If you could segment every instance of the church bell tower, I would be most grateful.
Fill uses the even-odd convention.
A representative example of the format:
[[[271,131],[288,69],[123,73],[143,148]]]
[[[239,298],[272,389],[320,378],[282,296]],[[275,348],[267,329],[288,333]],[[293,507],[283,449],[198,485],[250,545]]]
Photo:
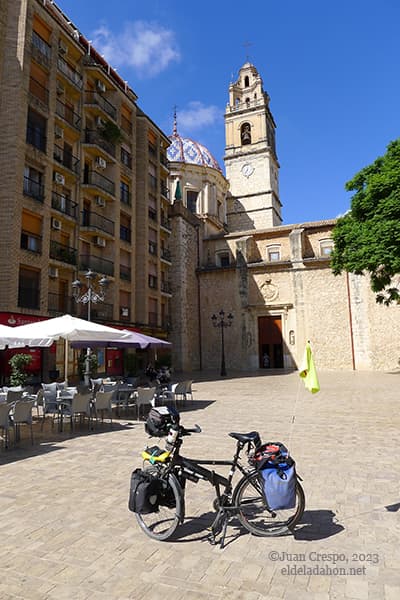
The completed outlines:
[[[225,114],[225,131],[226,139],[225,158],[226,176],[230,183],[231,197],[228,202],[227,219],[229,231],[244,231],[254,229],[262,229],[280,225],[282,221],[281,214],[281,204],[279,198],[279,167],[275,144],[275,123],[269,108],[269,95],[264,91],[262,80],[255,66],[247,61],[239,71],[239,76],[236,82],[229,84],[229,100]]]

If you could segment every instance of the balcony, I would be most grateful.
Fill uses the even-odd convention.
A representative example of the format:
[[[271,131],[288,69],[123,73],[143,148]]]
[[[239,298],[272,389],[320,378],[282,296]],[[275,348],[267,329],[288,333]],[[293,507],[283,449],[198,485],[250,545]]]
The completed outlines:
[[[79,158],[74,156],[71,151],[57,145],[54,145],[53,153],[53,157],[55,161],[62,165],[66,168],[72,171],[76,174],[79,174],[80,163]]]
[[[72,201],[66,196],[53,191],[52,194],[52,208],[62,213],[75,219],[77,218],[77,210],[78,204]]]
[[[46,153],[47,138],[46,137],[43,129],[28,122],[27,127],[27,132],[26,139],[27,143],[33,146],[42,152]]]
[[[161,292],[171,295],[171,286],[169,282],[164,280],[161,280]]]
[[[113,311],[114,305],[112,304],[101,302],[103,303],[93,304],[92,302],[91,309],[91,319],[98,321],[113,321]]]
[[[115,186],[114,182],[106,177],[95,171],[88,171],[85,172],[83,184],[93,186],[115,197]]]
[[[172,229],[170,220],[166,217],[161,215],[160,224],[161,227],[171,233]]]
[[[72,314],[73,310],[72,299],[64,294],[52,293],[48,293],[48,312],[53,315]]]
[[[83,86],[83,80],[81,75],[74,69],[63,59],[60,57],[58,57],[57,63],[59,71],[65,76],[67,80],[73,84],[78,90],[81,90]]]
[[[36,254],[42,254],[42,237],[27,231],[22,231],[21,236],[20,245],[21,249],[27,250]]]
[[[32,77],[30,77],[29,86],[29,91],[32,96],[41,103],[44,107],[48,108],[49,104],[49,90],[38,81]]]
[[[25,176],[24,178],[23,193],[26,195],[31,197],[40,202],[44,203],[44,186],[40,183],[35,180]]]
[[[53,240],[51,240],[50,243],[49,258],[72,265],[77,265],[77,250],[74,248],[60,243]]]
[[[98,130],[85,130],[85,137],[84,142],[87,144],[95,145],[101,148],[111,156],[115,159],[116,153],[116,149],[115,145],[102,137]]]
[[[114,222],[100,214],[90,211],[84,210],[82,213],[82,227],[96,231],[99,231],[114,236]]]
[[[162,154],[160,154],[160,164],[165,168],[168,170],[169,170],[169,162],[166,156]]]
[[[102,95],[95,91],[85,91],[85,105],[95,105],[99,107],[109,116],[115,121],[117,117],[117,111],[114,105],[113,105]]]
[[[97,256],[87,255],[80,255],[80,267],[79,267],[81,271],[86,271],[90,269],[97,273],[104,275],[114,276],[114,262]]]
[[[148,213],[149,219],[153,220],[153,221],[157,222],[157,210],[151,207],[148,208]]]
[[[64,104],[61,100],[57,99],[56,104],[56,114],[75,129],[80,132],[81,128],[81,116],[75,112],[73,110],[69,105]]]
[[[160,189],[161,193],[164,197],[168,199],[169,197],[169,192],[168,187],[165,183],[161,182]]]
[[[35,61],[49,69],[51,62],[51,48],[49,44],[44,40],[34,31],[32,33],[31,48],[32,56]]]
[[[120,239],[126,242],[130,243],[131,241],[131,229],[125,226],[121,225],[120,226]]]
[[[131,269],[129,266],[121,265],[120,266],[120,279],[123,280],[127,281],[131,281]]]
[[[161,250],[161,259],[170,263],[171,263],[171,253],[169,249],[167,248],[162,247]]]

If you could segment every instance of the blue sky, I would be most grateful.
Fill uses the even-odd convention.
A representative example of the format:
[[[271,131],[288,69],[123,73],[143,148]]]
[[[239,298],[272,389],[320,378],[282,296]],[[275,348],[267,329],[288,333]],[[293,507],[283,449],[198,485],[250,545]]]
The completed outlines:
[[[177,106],[179,133],[197,140],[206,145],[223,168],[225,136],[223,115],[228,98],[228,87],[247,58],[257,67],[271,100],[270,106],[277,125],[277,148],[280,165],[280,192],[284,224],[333,218],[345,212],[350,206],[350,197],[343,185],[359,170],[384,153],[389,142],[400,137],[400,114],[399,41],[400,1],[394,0],[336,0],[332,2],[317,0],[254,0],[250,3],[218,0],[187,3],[183,0],[151,0],[147,2],[120,0],[58,0],[57,4],[76,26],[106,58],[139,97],[137,104],[169,135],[172,131],[174,105]]]

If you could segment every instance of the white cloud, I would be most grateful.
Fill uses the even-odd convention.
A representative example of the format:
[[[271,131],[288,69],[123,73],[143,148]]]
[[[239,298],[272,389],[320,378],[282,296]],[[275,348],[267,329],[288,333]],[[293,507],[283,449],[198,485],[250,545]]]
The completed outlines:
[[[166,69],[173,62],[180,61],[180,55],[173,31],[163,28],[160,24],[140,21],[126,23],[121,33],[113,33],[104,25],[100,26],[93,34],[93,44],[97,51],[104,56],[109,63],[114,66],[128,66],[134,68],[137,72],[150,77],[156,75]]]
[[[182,111],[178,110],[178,131],[189,131],[202,128],[202,127],[212,125],[218,121],[221,117],[221,112],[219,108],[213,105],[207,106],[203,105],[200,101],[193,101],[189,103],[188,107]]]

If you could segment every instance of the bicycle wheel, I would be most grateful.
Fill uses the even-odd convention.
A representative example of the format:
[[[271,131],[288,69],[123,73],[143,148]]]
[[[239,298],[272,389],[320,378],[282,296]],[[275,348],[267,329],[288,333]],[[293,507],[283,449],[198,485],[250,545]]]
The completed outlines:
[[[233,498],[233,505],[238,508],[238,517],[242,525],[251,533],[258,536],[277,536],[286,533],[293,528],[300,520],[303,514],[305,506],[305,498],[303,489],[298,481],[296,483],[296,503],[294,508],[290,509],[273,511],[267,508],[258,473],[254,471],[242,479],[235,488]]]
[[[161,499],[158,512],[146,514],[135,514],[138,523],[142,529],[149,537],[160,541],[164,541],[171,538],[177,527],[183,520],[184,503],[182,490],[175,476],[171,473],[164,480],[163,498]],[[162,473],[157,467],[148,469],[160,476]]]

